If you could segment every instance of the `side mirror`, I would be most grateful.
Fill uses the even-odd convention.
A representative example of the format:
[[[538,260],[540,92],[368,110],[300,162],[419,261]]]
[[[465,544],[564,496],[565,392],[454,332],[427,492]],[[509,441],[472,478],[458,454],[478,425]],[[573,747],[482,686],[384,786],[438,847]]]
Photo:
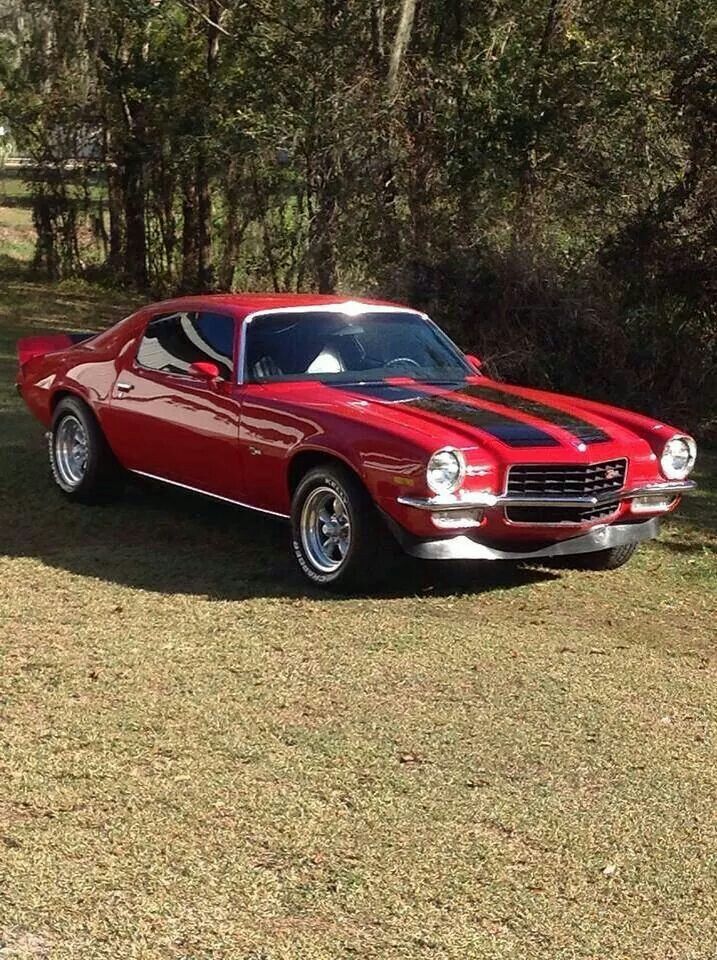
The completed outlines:
[[[478,373],[481,369],[483,364],[480,358],[474,355],[470,354],[465,354],[465,357],[471,367]]]
[[[209,381],[215,380],[219,378],[220,374],[219,368],[216,364],[211,362],[200,361],[190,364],[190,373],[201,379]]]

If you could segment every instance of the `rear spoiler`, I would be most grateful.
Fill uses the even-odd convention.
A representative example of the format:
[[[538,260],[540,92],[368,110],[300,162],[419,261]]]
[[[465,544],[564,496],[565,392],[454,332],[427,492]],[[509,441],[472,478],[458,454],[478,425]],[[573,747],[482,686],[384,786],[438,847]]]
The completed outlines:
[[[32,359],[57,351],[63,350],[85,341],[95,336],[97,332],[84,332],[80,333],[68,332],[68,333],[40,335],[22,338],[16,342],[19,362],[21,368]]]

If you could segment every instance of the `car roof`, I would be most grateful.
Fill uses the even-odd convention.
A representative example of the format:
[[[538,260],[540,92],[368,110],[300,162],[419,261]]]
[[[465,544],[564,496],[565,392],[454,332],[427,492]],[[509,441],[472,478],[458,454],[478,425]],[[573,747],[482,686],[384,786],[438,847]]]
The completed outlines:
[[[324,309],[332,305],[341,306],[347,305],[357,311],[361,307],[378,307],[402,310],[412,309],[397,303],[347,295],[329,295],[298,293],[299,294],[259,293],[216,294],[198,295],[175,298],[145,306],[142,312],[160,310],[173,311],[228,309],[236,316],[242,318],[257,311],[283,309],[295,307],[305,309],[315,306]]]

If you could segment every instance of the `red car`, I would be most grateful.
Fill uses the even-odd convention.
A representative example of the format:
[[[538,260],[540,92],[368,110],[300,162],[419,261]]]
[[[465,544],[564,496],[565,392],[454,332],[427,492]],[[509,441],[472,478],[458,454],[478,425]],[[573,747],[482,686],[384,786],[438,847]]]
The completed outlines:
[[[536,560],[570,556],[578,567],[609,570],[626,562],[639,542],[657,536],[660,516],[673,510],[694,484],[688,478],[696,458],[694,439],[651,418],[599,403],[496,382],[481,374],[478,359],[464,355],[428,317],[418,311],[390,303],[322,296],[254,294],[188,297],[145,307],[101,333],[36,336],[19,341],[18,389],[35,416],[48,427],[50,461],[55,482],[66,496],[85,503],[108,497],[125,470],[292,521],[292,550],[303,573],[316,584],[346,588],[377,580],[400,548],[415,557],[431,559]]]

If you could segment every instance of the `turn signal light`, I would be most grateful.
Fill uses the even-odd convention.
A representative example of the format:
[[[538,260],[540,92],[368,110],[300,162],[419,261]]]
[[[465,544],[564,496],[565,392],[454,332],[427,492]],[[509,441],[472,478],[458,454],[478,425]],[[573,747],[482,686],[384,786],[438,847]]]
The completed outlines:
[[[434,525],[441,529],[464,529],[477,527],[481,524],[483,517],[483,510],[467,509],[465,510],[437,511],[432,513],[432,520]]]
[[[672,496],[651,495],[634,498],[631,502],[631,511],[636,514],[655,513],[667,512],[674,503],[676,498]]]

